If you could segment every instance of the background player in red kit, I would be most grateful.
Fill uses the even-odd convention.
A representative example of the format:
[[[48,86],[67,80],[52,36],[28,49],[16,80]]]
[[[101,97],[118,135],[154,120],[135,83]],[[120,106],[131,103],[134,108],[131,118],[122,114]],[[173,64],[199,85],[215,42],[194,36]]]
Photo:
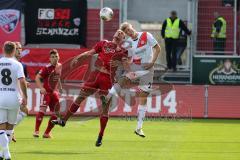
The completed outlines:
[[[73,103],[72,103],[64,117],[58,120],[53,120],[52,122],[59,125],[64,126],[69,117],[75,113],[78,109],[85,98],[93,94],[99,90],[101,91],[101,98],[103,106],[102,107],[102,112],[100,115],[100,130],[98,138],[95,146],[100,146],[102,143],[102,139],[104,132],[106,126],[108,121],[108,105],[104,101],[104,95],[108,94],[108,90],[112,87],[113,82],[113,78],[115,74],[117,67],[121,61],[124,56],[127,56],[127,51],[121,47],[122,42],[125,36],[125,35],[121,30],[117,30],[113,37],[113,41],[106,41],[106,40],[98,42],[94,47],[94,48],[79,55],[74,59],[72,64],[80,63],[87,59],[93,55],[98,53],[98,58],[95,63],[96,71],[91,72],[89,77],[82,87],[78,96]]]
[[[57,119],[57,117],[59,114],[60,105],[59,102],[59,93],[57,89],[58,85],[61,87],[60,82],[61,69],[61,65],[62,64],[58,63],[59,59],[59,55],[57,50],[56,49],[52,49],[51,51],[50,49],[50,64],[49,64],[41,69],[36,76],[35,80],[37,85],[40,89],[41,96],[40,105],[40,110],[36,115],[36,119],[35,130],[33,136],[35,137],[39,137],[39,129],[43,119],[43,117],[46,112],[48,106],[49,106],[51,114],[51,116],[49,120],[48,125],[43,135],[43,138],[51,138],[50,132],[54,126],[51,122],[51,120]]]

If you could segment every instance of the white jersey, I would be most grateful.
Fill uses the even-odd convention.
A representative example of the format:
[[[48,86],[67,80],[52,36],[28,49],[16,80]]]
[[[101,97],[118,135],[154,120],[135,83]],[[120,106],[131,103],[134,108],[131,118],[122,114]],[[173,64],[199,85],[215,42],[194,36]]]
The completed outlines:
[[[153,47],[158,44],[158,43],[154,37],[150,33],[146,32],[138,32],[137,40],[133,40],[129,37],[124,44],[124,46],[128,51],[128,55],[131,59],[132,63],[130,66],[130,72],[126,73],[126,75],[130,80],[138,79],[140,80],[139,84],[139,88],[144,91],[149,92],[147,91],[151,91],[151,87],[153,82],[154,69],[152,68],[148,70],[146,70],[142,67],[146,64],[151,62],[152,61],[153,53]]]
[[[142,64],[151,62],[153,54],[153,47],[158,44],[158,43],[154,37],[153,37],[151,33],[145,32],[138,32],[138,35],[136,40],[133,40],[129,37],[126,41],[127,44],[128,42],[128,51],[129,57],[132,57],[132,62],[136,64]]]
[[[21,98],[20,89],[18,79],[24,77],[24,73],[22,64],[14,59],[15,58],[9,58],[3,57],[1,58],[0,59],[0,108],[13,109],[18,108],[20,104]]]

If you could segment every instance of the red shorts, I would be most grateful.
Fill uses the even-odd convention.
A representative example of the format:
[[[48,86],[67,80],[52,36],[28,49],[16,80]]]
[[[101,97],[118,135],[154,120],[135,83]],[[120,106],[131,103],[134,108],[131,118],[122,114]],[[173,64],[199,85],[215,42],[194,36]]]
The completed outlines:
[[[109,89],[111,89],[112,85],[112,80],[110,75],[109,74],[97,71],[93,71],[95,72],[91,72],[88,79],[83,85],[83,89],[90,89],[96,91],[100,90],[101,93],[106,94],[107,94]]]
[[[55,91],[55,92],[44,94],[46,95],[42,94],[41,95],[40,102],[40,106],[49,106],[51,112],[54,112],[55,111],[55,107],[59,104],[59,93]]]

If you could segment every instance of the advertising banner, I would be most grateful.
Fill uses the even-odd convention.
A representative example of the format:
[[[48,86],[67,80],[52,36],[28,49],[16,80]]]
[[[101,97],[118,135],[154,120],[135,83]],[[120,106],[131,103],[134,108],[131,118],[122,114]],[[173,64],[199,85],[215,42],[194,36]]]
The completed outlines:
[[[21,18],[21,0],[1,0],[0,3],[0,46],[2,46],[5,41],[20,41],[21,29],[20,16]]]
[[[87,14],[87,0],[70,0],[66,1],[62,0],[44,0],[38,1],[26,0],[25,16],[26,38],[26,43],[55,43],[76,44],[85,45],[86,38]]]
[[[227,56],[217,56],[219,57],[213,56],[194,56],[193,59],[193,84],[211,84],[215,85],[219,84],[226,85],[239,85],[240,83],[240,59],[239,57]]]
[[[162,91],[152,93],[147,100],[147,117],[160,117],[183,118],[240,118],[240,102],[238,98],[240,94],[240,86],[208,86],[208,91],[207,104],[206,101],[206,97],[205,93],[206,91],[205,85],[174,85],[172,89],[167,92],[163,94],[159,93]],[[135,92],[129,92],[126,90],[122,90],[120,96],[114,97],[112,103],[110,111],[110,116],[120,116],[122,117],[137,116],[138,100],[136,96]],[[70,108],[68,108],[79,93],[81,87],[81,83],[63,83],[63,92],[60,96],[61,113],[63,114]],[[84,100],[79,109],[74,115],[81,116],[98,116],[101,111],[101,101],[98,94],[94,94]],[[40,89],[36,87],[35,83],[30,83],[30,87],[28,89],[28,106],[30,115],[35,115],[39,110],[41,96]],[[50,114],[49,108],[46,114]],[[154,85],[156,88],[157,84]]]
[[[203,117],[204,109],[204,99],[203,95],[204,89],[202,86],[187,86],[179,85],[174,87],[170,90],[162,94],[161,95],[161,91],[158,91],[151,93],[147,100],[147,116],[159,117],[161,116],[180,117],[178,118],[185,117],[189,118],[194,117]],[[138,107],[138,99],[135,91],[131,90],[131,92],[128,90],[122,90],[120,96],[114,96],[113,99],[110,111],[110,116],[136,116]],[[81,83],[62,83],[63,87],[63,92],[60,96],[61,113],[63,114],[70,108],[68,108],[76,97],[78,96],[81,87]],[[97,93],[85,99],[80,108],[76,113],[76,115],[85,116],[94,116],[98,115],[101,111],[101,101],[98,93]],[[36,86],[33,82],[28,89],[28,103],[29,113],[35,115],[39,110],[41,93],[40,95],[40,89],[35,87]],[[157,84],[153,85],[157,87]],[[48,114],[50,113],[48,109]]]

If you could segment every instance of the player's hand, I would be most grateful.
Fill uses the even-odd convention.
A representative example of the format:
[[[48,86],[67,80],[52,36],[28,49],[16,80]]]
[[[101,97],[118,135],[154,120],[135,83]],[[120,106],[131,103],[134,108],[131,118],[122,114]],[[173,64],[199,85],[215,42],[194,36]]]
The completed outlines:
[[[74,65],[75,66],[78,61],[78,57],[77,57],[73,58],[73,59],[70,64],[70,66],[72,69]]]
[[[23,96],[22,98],[22,102],[21,105],[27,105],[27,97]]]
[[[45,88],[41,88],[40,91],[41,94],[46,94],[47,93]]]
[[[20,104],[22,105],[20,105],[20,110],[28,115],[28,109],[27,105]]]
[[[154,65],[154,63],[148,63],[144,65],[143,68],[147,70],[151,69]]]

